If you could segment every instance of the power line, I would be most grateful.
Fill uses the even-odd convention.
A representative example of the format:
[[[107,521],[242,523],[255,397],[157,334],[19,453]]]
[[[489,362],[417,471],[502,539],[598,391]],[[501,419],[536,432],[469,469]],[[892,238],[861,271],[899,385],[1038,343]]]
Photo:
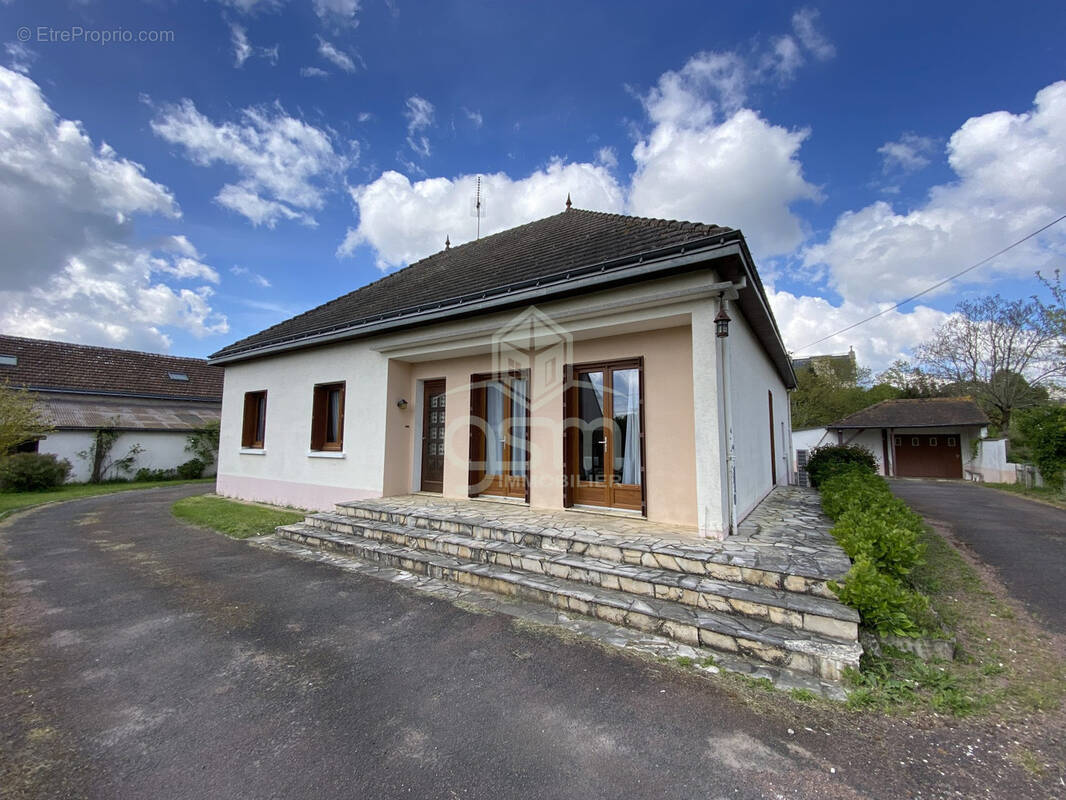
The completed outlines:
[[[791,352],[798,352],[826,341],[860,326],[881,316],[897,309],[983,265],[1052,227],[1066,218],[1066,214],[1063,215],[980,261],[901,301],[890,307],[817,340],[798,348]]]

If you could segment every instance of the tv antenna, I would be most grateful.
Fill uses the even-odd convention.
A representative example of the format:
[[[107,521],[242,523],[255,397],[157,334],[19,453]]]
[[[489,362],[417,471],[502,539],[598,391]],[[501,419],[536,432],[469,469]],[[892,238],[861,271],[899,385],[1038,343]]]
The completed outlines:
[[[480,239],[480,223],[481,219],[485,214],[485,201],[482,195],[481,184],[481,179],[479,175],[476,180],[476,191],[471,210],[471,216],[476,217],[476,239]]]

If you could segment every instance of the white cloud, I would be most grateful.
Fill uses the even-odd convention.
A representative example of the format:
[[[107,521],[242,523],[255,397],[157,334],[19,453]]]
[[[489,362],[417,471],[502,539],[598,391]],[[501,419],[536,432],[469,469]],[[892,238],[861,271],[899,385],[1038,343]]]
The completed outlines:
[[[239,121],[215,124],[198,111],[191,100],[187,100],[161,108],[151,123],[154,132],[165,140],[182,146],[192,162],[205,167],[217,163],[234,167],[239,177],[238,182],[224,185],[215,199],[220,204],[245,216],[255,225],[273,226],[281,219],[296,220],[312,226],[315,221],[311,213],[323,207],[325,194],[331,190],[333,181],[350,166],[351,158],[335,151],[331,134],[288,115],[280,105],[243,109]]]
[[[957,179],[932,188],[925,203],[906,212],[898,212],[886,202],[879,202],[839,216],[827,240],[806,250],[805,261],[809,267],[828,267],[830,284],[847,300],[862,302],[894,299],[920,291],[937,280],[974,263],[1058,216],[1066,206],[1066,81],[1050,85],[1037,93],[1032,111],[1020,114],[999,111],[968,119],[951,137],[947,146],[948,162]],[[1054,229],[966,276],[970,283],[990,280],[1000,274],[1029,274],[1066,254],[1066,231]]]
[[[932,138],[920,136],[912,132],[905,132],[896,142],[887,142],[877,149],[882,158],[882,169],[885,174],[914,172],[922,169],[930,163],[930,156],[934,151],[936,144]]]
[[[305,78],[322,77],[329,77],[329,72],[320,68],[311,66],[301,67],[299,72],[300,76]]]
[[[798,201],[820,199],[819,190],[805,180],[798,152],[809,132],[793,131],[770,124],[752,109],[740,108],[720,120],[715,101],[725,108],[733,105],[742,94],[742,82],[737,77],[738,55],[717,53],[696,55],[679,72],[667,72],[644,98],[644,107],[654,127],[635,146],[632,154],[637,166],[631,182],[629,210],[640,215],[709,222],[743,229],[757,255],[764,256],[792,252],[805,238],[802,222],[790,207]]]
[[[327,40],[319,36],[317,38],[319,43],[318,52],[323,58],[342,70],[349,73],[355,72],[356,67],[352,58],[347,54],[341,51]]]
[[[479,111],[473,110],[463,107],[463,111],[465,115],[471,122],[475,128],[481,128],[484,122],[482,113]]]
[[[0,329],[17,334],[159,349],[170,345],[166,328],[181,328],[199,337],[227,330],[226,318],[210,309],[211,288],[175,288],[162,279],[218,281],[218,274],[202,260],[186,236],[166,236],[154,243],[139,243],[134,239],[133,217],[142,214],[177,219],[181,214],[168,188],[145,177],[143,166],[123,158],[104,142],[96,146],[79,123],[58,117],[30,78],[0,67],[0,238],[5,248],[0,263]]]
[[[20,42],[14,41],[5,43],[4,48],[9,60],[10,68],[17,72],[24,74],[29,74],[30,64],[37,58],[37,54]]]
[[[816,29],[815,22],[820,14],[817,10],[807,8],[796,11],[792,18],[793,31],[804,48],[821,61],[832,59],[836,53],[835,47]]]
[[[596,155],[595,162],[609,169],[613,169],[617,167],[618,163],[617,155],[613,147],[608,146],[604,146],[597,151]]]
[[[313,6],[321,21],[341,25],[353,25],[357,24],[355,16],[361,7],[359,0],[313,0]]]
[[[419,96],[415,95],[407,99],[404,115],[408,121],[407,132],[408,130],[407,143],[415,153],[424,157],[429,157],[431,150],[429,140],[422,132],[434,124],[435,109],[432,103]]]
[[[859,364],[879,372],[899,358],[908,358],[915,344],[927,338],[950,315],[926,306],[918,306],[909,312],[890,311],[874,320],[819,344],[793,352],[797,357],[825,353],[847,352],[849,347],[854,347]],[[800,296],[768,286],[767,294],[787,347],[791,350],[801,348],[880,311],[893,304],[860,304],[845,302],[837,307],[822,297]]]
[[[262,288],[271,288],[272,284],[266,277],[258,273],[252,271],[245,267],[237,265],[230,268],[230,273],[236,276],[244,277],[249,281]]]
[[[442,249],[446,235],[455,245],[474,238],[475,220],[471,214],[476,176],[464,175],[454,179],[436,178],[413,182],[399,172],[387,171],[370,184],[350,189],[359,213],[359,227],[350,230],[338,250],[340,256],[351,255],[358,246],[367,245],[376,250],[378,267],[382,269],[403,265]],[[575,204],[583,208],[616,212],[623,211],[623,191],[608,170],[602,166],[570,163],[554,160],[544,169],[517,180],[502,173],[482,175],[482,189],[485,200],[485,215],[481,223],[481,234],[485,235],[563,211],[567,192],[571,193]]]
[[[231,24],[231,41],[234,51],[234,63],[236,68],[241,68],[250,57],[259,57],[269,61],[272,65],[276,65],[279,53],[279,46],[275,45],[270,48],[253,46],[248,39],[246,29],[242,26],[235,24]]]
[[[246,14],[253,14],[261,12],[271,12],[276,11],[284,4],[285,0],[218,0],[221,4]]]

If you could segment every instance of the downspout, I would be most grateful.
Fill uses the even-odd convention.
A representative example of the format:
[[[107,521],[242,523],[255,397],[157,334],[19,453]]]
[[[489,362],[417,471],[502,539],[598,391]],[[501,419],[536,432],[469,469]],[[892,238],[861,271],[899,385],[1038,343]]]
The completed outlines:
[[[719,345],[718,362],[723,401],[723,415],[726,432],[726,468],[725,472],[727,501],[727,536],[732,535],[736,532],[737,516],[737,503],[735,461],[735,446],[732,419],[730,395],[731,377],[731,367],[730,350],[728,346],[728,336],[716,337]],[[725,311],[726,301],[724,294],[719,296],[719,311]]]

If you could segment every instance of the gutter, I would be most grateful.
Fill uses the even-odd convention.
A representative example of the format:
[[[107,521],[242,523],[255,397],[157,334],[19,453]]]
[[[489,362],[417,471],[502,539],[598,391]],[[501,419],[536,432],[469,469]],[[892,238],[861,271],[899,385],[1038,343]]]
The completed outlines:
[[[740,232],[734,230],[678,246],[676,255],[648,259],[647,255],[631,257],[623,261],[578,268],[542,278],[505,285],[483,293],[441,301],[426,307],[420,306],[386,315],[378,315],[341,326],[337,326],[307,335],[284,337],[266,344],[212,355],[207,359],[210,365],[219,365],[319,345],[368,336],[429,323],[526,304],[547,298],[578,293],[620,282],[648,279],[684,269],[708,260],[735,256],[745,262],[745,248]]]

